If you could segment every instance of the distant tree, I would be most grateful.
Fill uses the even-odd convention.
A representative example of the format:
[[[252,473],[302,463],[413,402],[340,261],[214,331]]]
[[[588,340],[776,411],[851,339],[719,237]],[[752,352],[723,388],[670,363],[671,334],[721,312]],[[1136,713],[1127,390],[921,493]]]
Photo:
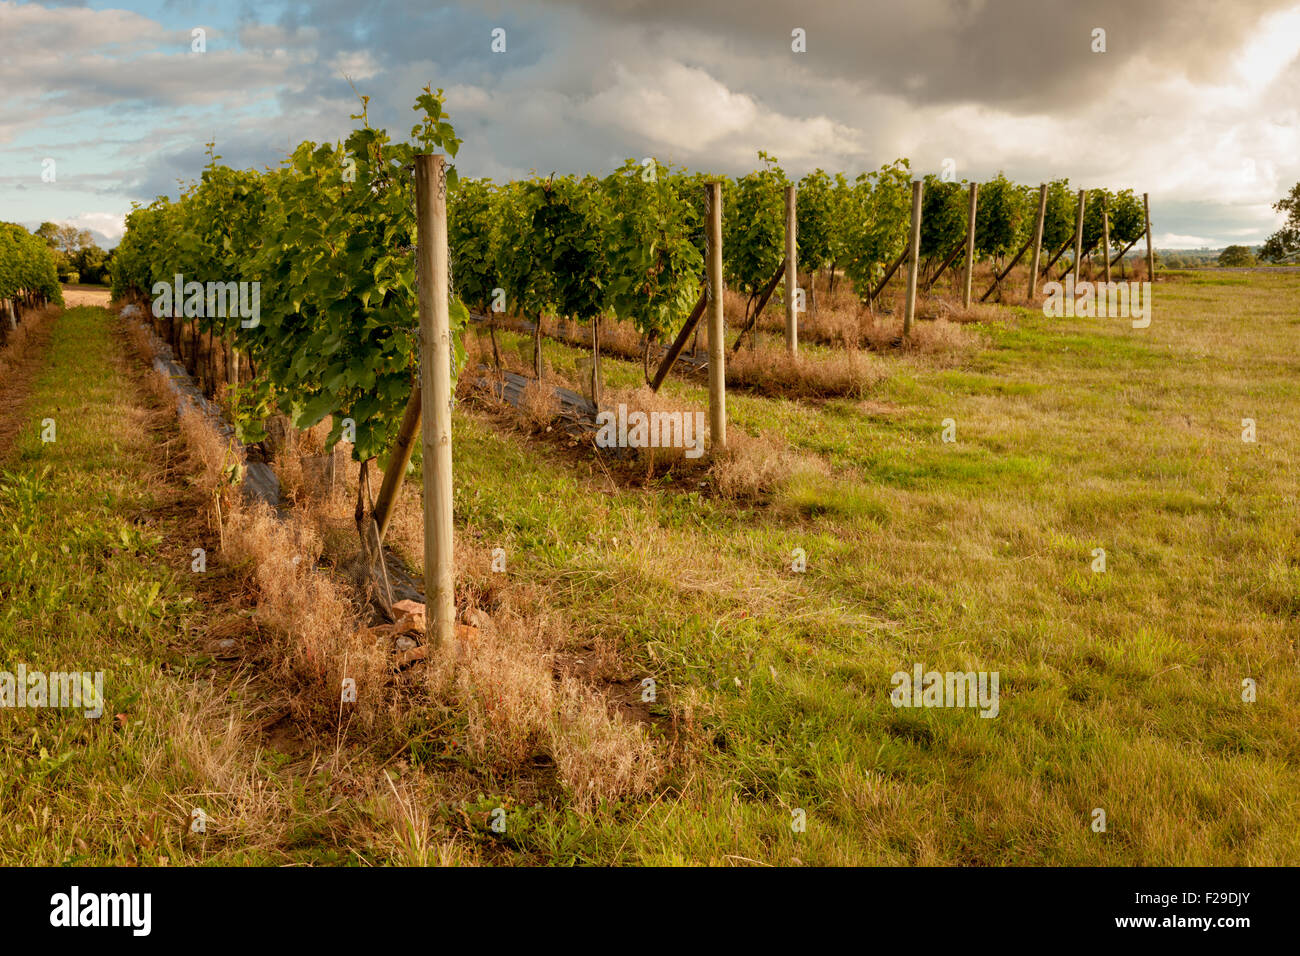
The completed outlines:
[[[78,230],[75,226],[44,222],[34,233],[63,256],[66,262],[70,262],[72,257],[78,252],[93,245],[93,238],[89,230]]]
[[[1278,201],[1273,207],[1275,211],[1289,213],[1288,219],[1281,228],[1268,239],[1260,250],[1260,257],[1270,262],[1280,262],[1300,258],[1300,183],[1296,183],[1287,196]]]
[[[1241,267],[1250,266],[1256,264],[1256,258],[1249,247],[1241,245],[1230,245],[1223,250],[1217,258],[1218,265],[1222,267]]]
[[[100,284],[104,283],[107,277],[107,265],[109,257],[109,253],[93,243],[79,249],[69,257],[71,268],[79,275],[79,281],[83,283]]]
[[[60,227],[57,223],[46,221],[41,224],[39,228],[34,231],[35,235],[45,240],[50,247],[54,248],[58,248],[58,239]]]

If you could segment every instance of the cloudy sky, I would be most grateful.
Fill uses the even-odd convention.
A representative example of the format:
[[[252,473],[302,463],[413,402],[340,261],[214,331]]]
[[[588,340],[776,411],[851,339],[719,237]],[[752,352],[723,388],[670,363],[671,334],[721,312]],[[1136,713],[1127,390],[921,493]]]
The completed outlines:
[[[1156,246],[1174,248],[1261,242],[1281,220],[1269,207],[1300,179],[1300,0],[606,0],[487,0],[459,3],[338,0],[263,3],[138,0],[125,4],[0,2],[0,218],[34,227],[45,219],[78,224],[113,245],[132,201],[176,193],[177,182],[198,176],[209,139],[230,166],[273,165],[300,140],[342,140],[359,105],[348,80],[370,97],[371,122],[403,135],[415,119],[410,105],[425,83],[446,89],[450,116],[464,142],[457,163],[463,174],[505,179],[537,172],[606,172],[627,157],[655,156],[698,169],[733,174],[752,168],[764,148],[796,176],[816,167],[855,174],[906,155],[918,172],[938,171],[951,158],[960,178],[985,178],[1001,171],[1023,183],[1068,176],[1073,184],[1150,192]],[[205,30],[207,52],[192,52],[194,28]],[[496,30],[504,30],[505,52],[492,51]],[[1097,29],[1105,30],[1105,52],[1093,52]],[[804,31],[806,51],[793,51],[795,30]]]

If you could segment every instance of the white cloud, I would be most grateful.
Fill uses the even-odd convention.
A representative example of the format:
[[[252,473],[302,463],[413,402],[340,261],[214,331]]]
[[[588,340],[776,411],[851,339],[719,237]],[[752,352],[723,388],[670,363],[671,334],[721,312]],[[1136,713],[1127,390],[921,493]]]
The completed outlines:
[[[614,82],[587,101],[580,113],[590,122],[617,127],[651,142],[694,153],[698,152],[723,139],[731,139],[760,120],[760,110],[751,96],[733,93],[703,70],[668,61],[653,71],[634,72],[622,63],[613,64]]]
[[[1156,249],[1185,249],[1214,248],[1223,244],[1212,238],[1203,236],[1185,235],[1170,233],[1153,233],[1153,242]]]
[[[356,81],[369,79],[377,75],[380,71],[380,66],[373,56],[367,51],[351,51],[338,54],[330,61],[330,67],[338,74]]]
[[[89,212],[68,218],[53,220],[62,225],[68,225],[98,233],[114,243],[121,239],[125,231],[124,215],[104,212]]]

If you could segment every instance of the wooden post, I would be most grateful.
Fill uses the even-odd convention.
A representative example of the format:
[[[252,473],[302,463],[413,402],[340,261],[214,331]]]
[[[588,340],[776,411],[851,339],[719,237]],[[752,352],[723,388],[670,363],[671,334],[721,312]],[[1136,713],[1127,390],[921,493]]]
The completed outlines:
[[[709,396],[712,449],[714,453],[725,450],[726,442],[724,310],[723,305],[722,209],[721,182],[706,183],[706,193],[708,301]]]
[[[1109,285],[1111,280],[1109,220],[1108,213],[1108,193],[1102,192],[1102,225],[1103,229],[1102,244],[1104,267],[1104,281]]]
[[[602,398],[602,379],[600,365],[600,317],[597,313],[591,319],[592,364],[591,379],[592,402],[599,408]]]
[[[969,186],[968,228],[967,232],[964,277],[963,308],[969,309],[971,305],[975,239],[975,234],[978,194],[978,183],[972,182]]]
[[[1040,186],[1039,204],[1034,235],[1029,285],[1028,298],[1031,302],[1036,298],[1039,270],[1041,260],[1042,242],[1044,230],[1048,190],[1047,184],[1043,182]]]
[[[798,339],[796,293],[798,287],[797,272],[797,236],[796,187],[792,184],[785,187],[785,278],[786,346],[790,355],[796,355],[798,348]]]
[[[1150,215],[1149,214],[1149,194],[1144,192],[1144,208],[1145,226],[1147,250],[1147,261],[1148,281],[1154,282],[1155,278],[1154,253],[1152,243]]]
[[[904,337],[909,335],[914,320],[919,266],[919,253],[923,184],[922,180],[913,180],[912,188],[911,228],[909,242],[909,257],[903,332]]]
[[[452,510],[451,357],[445,165],[443,156],[416,155],[418,301],[420,329],[420,373],[423,432],[424,547],[426,607],[426,642],[435,648],[452,642],[455,620]]]
[[[373,515],[378,531],[378,540],[382,543],[394,512],[397,498],[414,450],[416,437],[420,431],[422,420],[422,389],[418,382],[413,385],[399,430],[390,453],[388,465],[384,471],[381,486],[373,508]]]
[[[1086,192],[1081,189],[1078,193],[1078,200],[1074,246],[1074,260],[1075,282],[1082,281],[1081,262],[1083,251],[1082,246],[1085,210]]]

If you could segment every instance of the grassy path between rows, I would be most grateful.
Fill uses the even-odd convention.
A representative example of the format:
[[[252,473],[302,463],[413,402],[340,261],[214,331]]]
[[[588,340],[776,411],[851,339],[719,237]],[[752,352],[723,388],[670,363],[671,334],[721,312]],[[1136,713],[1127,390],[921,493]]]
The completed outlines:
[[[255,746],[256,701],[246,699],[244,675],[217,671],[194,639],[210,618],[219,572],[210,579],[191,572],[192,548],[217,549],[178,455],[174,411],[152,407],[143,388],[139,361],[128,357],[111,312],[82,306],[56,320],[44,368],[36,378],[15,447],[0,469],[0,671],[103,673],[103,716],[86,716],[87,708],[0,709],[0,865],[270,863],[342,860],[350,857],[319,824],[332,802],[316,781],[280,779],[272,757]],[[202,833],[190,832],[191,812],[198,807],[213,821]],[[40,421],[54,419],[54,441],[42,442]]]

